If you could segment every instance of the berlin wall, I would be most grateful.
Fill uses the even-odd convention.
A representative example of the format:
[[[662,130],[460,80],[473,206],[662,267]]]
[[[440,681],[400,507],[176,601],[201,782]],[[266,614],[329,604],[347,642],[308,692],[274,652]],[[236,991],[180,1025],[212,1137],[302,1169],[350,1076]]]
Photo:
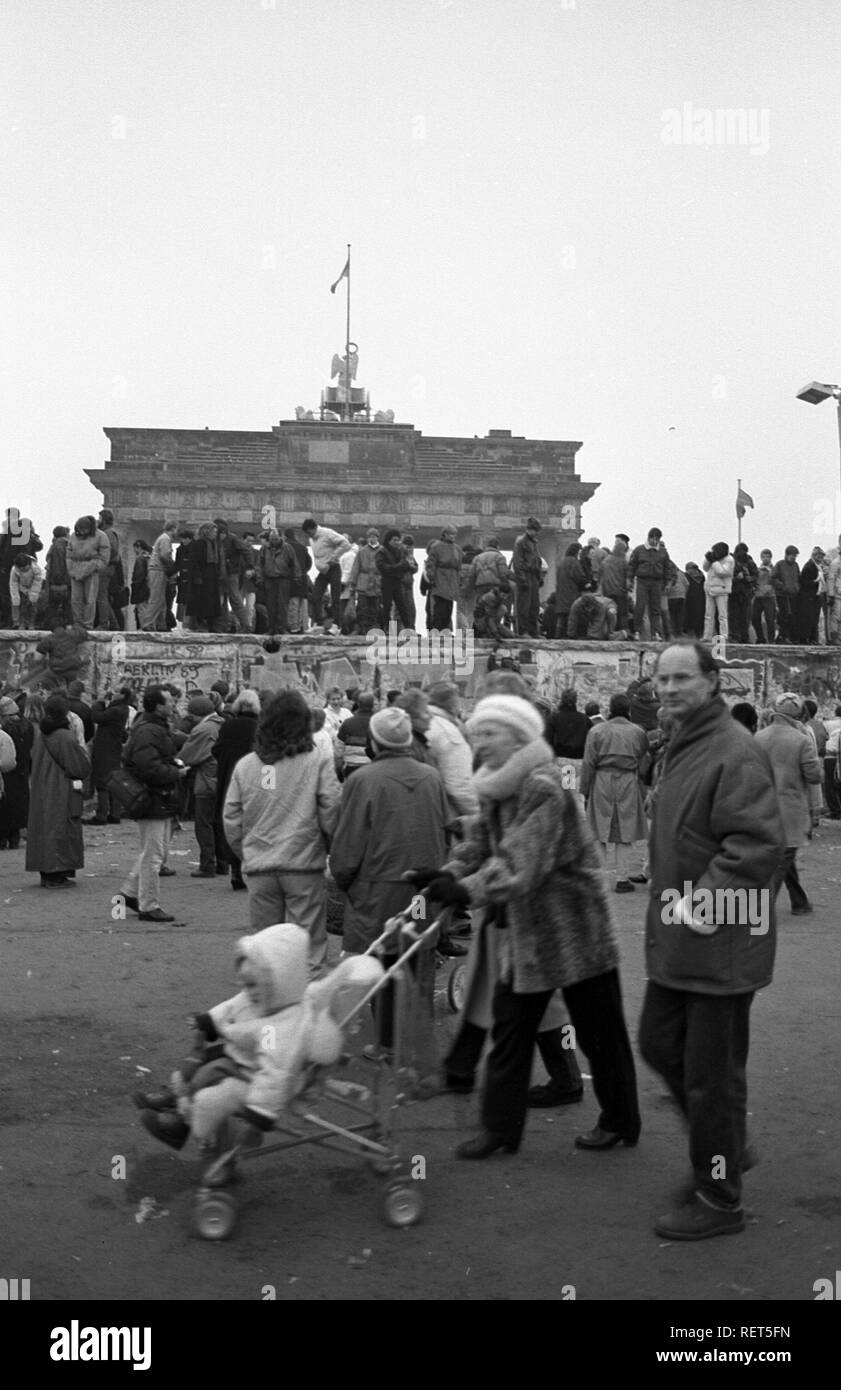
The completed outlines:
[[[125,685],[139,690],[151,683],[171,683],[186,696],[207,691],[221,677],[234,687],[247,685],[259,690],[295,687],[317,704],[334,684],[346,691],[371,690],[382,697],[388,689],[427,686],[441,679],[454,680],[468,708],[474,701],[491,659],[514,658],[533,692],[556,704],[562,690],[572,685],[579,693],[579,708],[590,698],[606,703],[610,695],[653,669],[657,648],[654,644],[626,642],[471,641],[469,634],[456,634],[451,648],[437,647],[422,637],[398,643],[390,639],[374,643],[362,637],[325,639],[321,634],[283,639],[280,652],[266,652],[262,636],[136,633],[94,633],[78,647],[78,678],[84,681],[89,698],[100,698]],[[748,647],[729,647],[721,683],[728,701],[747,699],[760,706],[769,705],[781,690],[790,689],[815,698],[822,713],[831,714],[841,699],[841,648]],[[0,632],[0,690],[32,689],[59,683],[50,674],[48,657],[36,650],[43,633]]]

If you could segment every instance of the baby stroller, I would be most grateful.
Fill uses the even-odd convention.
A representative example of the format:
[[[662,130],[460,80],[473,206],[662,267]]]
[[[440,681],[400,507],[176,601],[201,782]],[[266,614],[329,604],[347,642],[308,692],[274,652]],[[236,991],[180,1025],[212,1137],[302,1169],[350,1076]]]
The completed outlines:
[[[365,952],[369,965],[364,972],[342,970],[352,961],[359,962],[364,957],[346,957],[322,983],[331,993],[331,1009],[337,1007],[343,1049],[351,1042],[352,1023],[373,1000],[380,1004],[384,991],[393,987],[393,1048],[381,1053],[370,1087],[329,1074],[354,1059],[341,1048],[332,1062],[303,1068],[294,1098],[273,1124],[260,1148],[233,1142],[206,1168],[193,1202],[193,1229],[204,1240],[223,1240],[232,1234],[237,1220],[237,1203],[229,1189],[238,1165],[296,1146],[313,1144],[364,1158],[374,1172],[385,1179],[380,1211],[387,1224],[397,1227],[413,1226],[422,1216],[423,1202],[420,1184],[412,1179],[395,1141],[394,1119],[397,1109],[411,1097],[414,1079],[411,1038],[420,1003],[410,962],[420,951],[433,945],[439,930],[439,918],[428,924],[414,920],[408,909],[387,922],[382,933]],[[397,959],[386,970],[376,957],[393,954],[397,948]]]

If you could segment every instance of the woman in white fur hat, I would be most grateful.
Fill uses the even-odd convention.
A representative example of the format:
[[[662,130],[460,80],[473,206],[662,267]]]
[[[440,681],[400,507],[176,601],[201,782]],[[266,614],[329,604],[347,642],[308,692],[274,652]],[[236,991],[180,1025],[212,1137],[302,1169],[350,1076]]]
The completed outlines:
[[[593,1150],[637,1143],[640,1127],[634,1065],[622,1008],[618,968],[619,956],[606,884],[598,849],[587,827],[577,794],[564,785],[564,775],[543,735],[543,719],[531,703],[517,696],[492,695],[479,702],[466,728],[481,765],[473,778],[481,810],[449,862],[436,874],[420,870],[412,879],[436,902],[487,908],[479,943],[492,953],[496,979],[492,1002],[492,1047],[488,1059],[481,1113],[483,1132],[456,1148],[459,1158],[484,1158],[500,1149],[513,1153],[519,1148],[527,1112],[530,1074],[537,1031],[553,991],[561,988],[580,1046],[588,1057],[601,1113],[593,1132],[577,1137],[576,1146]],[[458,1038],[448,1058],[448,1072],[455,1071],[460,1045]],[[470,1033],[461,1047],[470,1050]]]

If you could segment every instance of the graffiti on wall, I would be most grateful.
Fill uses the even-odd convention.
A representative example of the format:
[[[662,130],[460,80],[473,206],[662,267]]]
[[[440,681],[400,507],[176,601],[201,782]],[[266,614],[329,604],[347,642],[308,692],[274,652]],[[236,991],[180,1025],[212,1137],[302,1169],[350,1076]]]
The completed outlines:
[[[657,649],[633,643],[578,643],[566,646],[540,642],[496,644],[477,642],[470,668],[456,662],[371,662],[369,646],[364,639],[284,639],[278,652],[266,651],[260,638],[208,634],[94,633],[77,649],[80,666],[67,674],[83,679],[89,698],[102,698],[125,685],[139,691],[151,683],[171,684],[186,696],[207,692],[216,680],[225,679],[232,688],[250,686],[259,690],[298,689],[312,704],[322,704],[330,687],[337,686],[348,695],[367,690],[384,699],[388,690],[424,689],[443,679],[454,682],[468,712],[480,694],[489,666],[517,669],[533,694],[556,706],[564,689],[576,688],[580,708],[589,700],[597,700],[605,711],[611,694],[626,690],[633,679],[652,673]],[[729,704],[742,699],[767,707],[783,689],[814,697],[822,714],[832,714],[841,699],[841,649],[775,651],[754,655],[743,647],[722,667],[722,690]],[[36,649],[42,634],[0,633],[0,690],[26,690],[58,683],[50,674],[47,656]]]

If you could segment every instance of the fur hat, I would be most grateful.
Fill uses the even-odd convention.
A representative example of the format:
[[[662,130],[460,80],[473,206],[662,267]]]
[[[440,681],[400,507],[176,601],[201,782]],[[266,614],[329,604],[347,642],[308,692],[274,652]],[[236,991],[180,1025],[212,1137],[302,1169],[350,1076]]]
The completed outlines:
[[[468,733],[474,733],[481,724],[492,723],[500,724],[517,732],[524,743],[532,742],[544,736],[544,724],[541,715],[530,702],[517,696],[503,695],[493,695],[481,699],[477,704],[466,726]]]
[[[204,717],[215,712],[215,706],[211,699],[203,695],[198,695],[191,698],[188,703],[187,710],[188,714]]]
[[[798,694],[789,691],[779,694],[776,699],[774,707],[776,712],[793,718],[797,718],[801,715],[803,708],[802,698]]]
[[[374,714],[369,725],[371,736],[381,747],[393,749],[406,749],[411,746],[413,734],[410,717],[405,710],[390,705]]]

